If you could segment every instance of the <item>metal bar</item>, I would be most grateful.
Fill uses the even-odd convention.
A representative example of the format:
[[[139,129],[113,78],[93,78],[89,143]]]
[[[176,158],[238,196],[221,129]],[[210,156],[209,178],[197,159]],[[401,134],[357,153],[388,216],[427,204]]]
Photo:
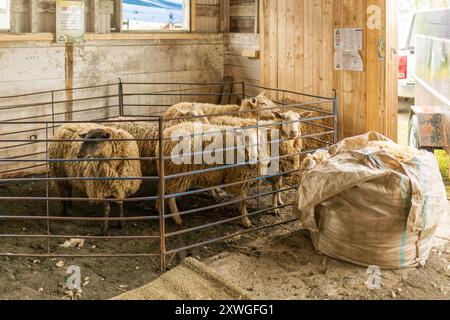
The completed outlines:
[[[177,214],[169,214],[165,215],[165,218],[169,218],[177,216],[175,215],[183,216],[194,213],[203,212],[201,211],[211,210],[219,208],[225,207],[245,201],[256,199],[283,192],[293,190],[293,188],[288,188],[280,190],[274,191],[273,191],[246,197],[247,198],[241,199],[233,200],[214,205],[189,210],[176,213]]]
[[[123,96],[123,86],[121,78],[119,78],[118,89],[118,94],[119,110],[119,114],[122,118],[124,114]]]
[[[113,98],[118,97],[118,95],[108,95],[106,96],[98,96],[85,98],[81,98],[65,100],[54,101],[54,104],[60,104],[74,102],[87,101],[96,99],[100,99]],[[13,105],[9,105],[0,107],[0,111],[5,110],[34,107],[41,106],[50,105],[51,103],[52,102],[47,102],[45,103],[35,103],[31,104]]]
[[[121,218],[119,217],[110,217],[106,218],[104,217],[82,217],[74,216],[70,217],[50,216],[12,216],[0,215],[0,220],[27,220],[46,221],[47,219],[51,221],[68,221],[89,222],[93,222],[116,221],[141,221],[154,220],[158,220],[158,216],[150,216],[128,217]]]
[[[101,198],[103,199],[97,198],[79,198],[73,197],[69,198],[59,197],[17,197],[7,196],[9,197],[0,197],[0,200],[17,201],[23,200],[42,201],[46,201],[47,199],[50,201],[64,201],[87,202],[101,202],[99,201],[108,202],[119,202],[117,201],[126,202],[135,202],[150,201],[154,201],[158,199],[158,196],[150,197],[128,198],[123,199]]]
[[[50,235],[50,219],[49,221],[50,213],[50,203],[48,199],[49,197],[49,181],[47,180],[45,184],[46,186],[46,199],[47,197],[46,205],[47,221],[46,219],[47,235]],[[46,167],[46,178],[49,178],[49,168],[48,157],[49,153],[48,146],[48,124],[46,124],[46,141],[47,139],[46,146],[46,160],[47,158]],[[48,237],[47,240],[47,253],[50,254],[50,241]]]
[[[85,235],[87,236],[79,235],[28,235],[6,234],[0,234],[0,238],[5,238],[28,239],[74,239],[97,240],[123,240],[127,241],[136,240],[144,240],[148,239],[159,240],[159,236],[97,236]]]
[[[292,219],[278,223],[260,227],[235,233],[225,236],[209,240],[199,243],[179,248],[168,251],[167,254],[172,254],[188,250],[207,245],[213,243],[226,240],[229,239],[239,236],[252,233],[266,229],[284,225],[299,221],[297,220],[299,219]]]
[[[112,86],[116,85],[116,83],[112,83],[110,84],[106,84],[90,86],[80,87],[75,88],[71,89],[63,89],[51,90],[36,92],[29,93],[17,95],[5,96],[0,96],[0,99],[7,99],[23,97],[30,96],[47,94],[53,92],[60,92],[81,90],[92,89],[96,88]]]
[[[333,108],[334,120],[334,142],[335,144],[338,143],[338,135],[339,123],[338,121],[339,117],[338,98],[337,91],[335,90],[333,90],[334,94]]]
[[[148,257],[156,257],[160,254],[71,254],[60,254],[56,253],[48,254],[27,254],[5,253],[0,253],[0,257],[11,257],[44,258],[125,258]]]
[[[259,88],[257,89],[272,91],[278,92],[282,92],[284,91],[287,93],[295,95],[299,95],[314,98],[321,99],[325,99],[331,101],[335,100],[333,98],[316,95],[314,95],[303,93],[296,92],[288,90],[271,88],[252,84],[250,83],[245,84],[250,87]]]
[[[164,134],[164,120],[162,116],[159,119],[159,158],[160,156],[159,163],[159,195],[158,204],[160,231],[160,265],[161,271],[165,270],[166,266],[166,241],[165,218],[165,176],[164,153],[164,140],[162,139]]]

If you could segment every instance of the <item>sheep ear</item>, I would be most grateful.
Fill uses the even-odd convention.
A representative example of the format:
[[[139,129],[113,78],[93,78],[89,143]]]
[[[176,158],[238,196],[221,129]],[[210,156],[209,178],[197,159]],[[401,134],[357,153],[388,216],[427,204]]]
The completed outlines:
[[[276,118],[281,118],[281,119],[285,118],[285,114],[284,114],[279,111],[274,111],[273,113]]]
[[[259,97],[265,97],[266,95],[266,91],[262,91],[258,96]]]

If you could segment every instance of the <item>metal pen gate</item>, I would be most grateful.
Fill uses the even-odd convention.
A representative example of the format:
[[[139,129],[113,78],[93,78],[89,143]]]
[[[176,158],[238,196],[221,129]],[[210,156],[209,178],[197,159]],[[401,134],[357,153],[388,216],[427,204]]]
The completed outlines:
[[[165,175],[164,163],[169,160],[163,153],[165,120],[162,115],[166,109],[178,102],[198,102],[239,101],[263,90],[268,91],[279,109],[313,113],[299,120],[302,124],[315,128],[311,134],[302,134],[302,139],[312,141],[315,147],[306,148],[297,154],[283,155],[285,158],[304,155],[329,146],[337,142],[338,117],[338,97],[329,98],[279,89],[267,88],[242,82],[200,84],[196,83],[161,82],[146,83],[125,82],[76,88],[71,90],[55,90],[19,95],[0,97],[0,238],[4,244],[3,249],[0,241],[0,256],[21,257],[148,257],[163,270],[177,253],[252,232],[296,221],[294,217],[244,230],[232,224],[242,217],[232,215],[224,219],[213,215],[213,221],[204,221],[204,217],[195,218],[197,225],[180,229],[167,222],[174,215],[165,212],[165,202],[169,199],[196,197],[211,190],[231,186],[226,184],[205,187],[176,194],[165,194],[165,182],[184,175],[205,174],[208,170],[172,175]],[[81,159],[49,159],[48,150],[49,144],[57,141],[52,138],[58,127],[67,123],[98,123],[106,126],[110,123],[119,121],[153,123],[158,126],[158,138],[143,138],[144,142],[157,140],[159,147],[159,157],[127,158],[138,161],[155,161],[160,168],[159,174],[152,176],[109,178],[105,177],[63,178],[49,176],[49,166],[52,162],[79,161]],[[121,200],[131,207],[125,218],[103,217],[96,215],[96,209],[77,208],[77,210],[92,211],[95,216],[87,216],[83,213],[65,217],[56,212],[55,204],[62,201],[70,201],[78,203],[97,202],[116,202],[116,199],[89,199],[83,196],[61,197],[52,195],[52,180],[139,180],[153,186],[141,188],[141,195]],[[256,210],[248,213],[248,217],[257,217],[274,210],[292,207],[292,202],[273,208],[261,208],[260,201],[266,197],[295,191],[299,186],[285,181],[282,189],[269,191],[261,190],[259,182],[275,177],[295,174],[299,169],[270,176],[260,176],[239,183],[254,183],[258,187],[244,201],[257,201]],[[89,241],[128,241],[137,252],[115,252],[106,245],[98,254],[86,248],[74,253],[65,253],[58,242],[71,239],[83,239]],[[124,221],[134,224],[135,234],[129,235],[129,231],[114,232],[114,235],[97,235],[91,225],[107,220],[113,222]],[[180,212],[181,216],[195,217],[194,213],[221,210],[240,203],[243,199],[228,199],[220,203],[207,203],[199,207],[191,206]],[[141,206],[158,201],[158,209],[151,212]],[[21,241],[34,244],[24,251],[16,252],[21,246]],[[226,165],[209,170],[229,170],[233,165]],[[117,157],[91,160],[92,161],[118,161]],[[197,235],[206,230],[210,232],[203,238],[197,239]],[[117,120],[117,117],[133,117],[135,120]],[[220,114],[238,117],[240,112]],[[38,241],[44,242],[35,250],[31,250]],[[151,243],[151,250],[139,246]],[[63,222],[76,229],[67,231],[68,225],[62,226]],[[256,128],[264,127],[259,123],[259,110]],[[229,93],[223,89],[230,85]],[[176,237],[186,237],[175,241]],[[154,261],[159,258],[160,264]]]

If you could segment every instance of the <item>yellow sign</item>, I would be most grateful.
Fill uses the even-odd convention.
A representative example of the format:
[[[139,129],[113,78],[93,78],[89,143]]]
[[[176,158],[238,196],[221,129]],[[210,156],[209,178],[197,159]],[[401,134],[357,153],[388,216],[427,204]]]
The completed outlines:
[[[85,22],[84,1],[66,0],[56,0],[56,41],[59,43],[76,43],[84,41],[85,27]]]

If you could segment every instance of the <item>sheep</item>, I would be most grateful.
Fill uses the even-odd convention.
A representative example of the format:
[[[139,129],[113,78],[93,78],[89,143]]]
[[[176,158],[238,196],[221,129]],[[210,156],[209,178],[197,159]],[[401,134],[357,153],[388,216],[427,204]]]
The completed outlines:
[[[136,118],[130,118],[118,117],[111,120],[118,120],[115,122],[110,122],[105,125],[123,130],[129,133],[136,139],[141,158],[156,158],[156,148],[159,137],[159,122],[155,121],[136,121]],[[141,162],[141,166],[142,174],[147,177],[156,176],[157,174],[157,159],[149,160],[142,159]]]
[[[67,140],[65,141],[52,141],[49,146],[49,158],[70,160],[81,159],[85,160],[90,159],[120,158],[120,160],[104,161],[50,161],[50,176],[60,178],[119,178],[118,180],[56,180],[54,183],[57,194],[61,197],[67,198],[71,196],[73,189],[86,194],[89,199],[111,198],[115,199],[120,208],[120,217],[123,218],[123,202],[119,199],[124,199],[135,194],[141,185],[141,180],[134,179],[120,180],[122,178],[142,178],[141,166],[138,160],[122,160],[126,158],[134,159],[139,158],[139,150],[136,142],[132,140],[133,136],[125,131],[95,124],[65,124],[56,131],[53,140]],[[104,216],[108,219],[111,208],[107,201],[104,205]],[[67,201],[63,201],[62,215],[67,216]],[[104,221],[103,233],[108,234],[108,221]],[[123,139],[126,141],[108,141],[112,139]],[[83,139],[86,141],[70,141]],[[125,227],[122,220],[121,225]]]
[[[274,119],[273,111],[276,107],[276,104],[266,97],[264,92],[256,97],[250,99],[246,99],[242,101],[241,105],[219,105],[182,102],[171,107],[165,112],[164,117],[167,123],[167,128],[182,122],[187,122],[182,118],[191,118],[193,115],[201,118],[192,118],[199,122],[208,123],[205,116],[217,115],[231,113],[235,113],[234,116],[245,118],[258,118],[262,120],[269,120]],[[254,112],[257,110],[261,110],[258,112]]]
[[[165,194],[181,193],[196,187],[210,187],[214,185],[229,184],[247,181],[247,182],[227,187],[228,191],[241,199],[240,204],[240,209],[243,227],[251,228],[251,222],[248,216],[245,199],[250,184],[249,180],[259,175],[257,161],[259,152],[257,143],[258,139],[258,133],[256,129],[237,129],[229,127],[186,122],[179,124],[164,130],[163,156],[172,158],[165,160],[164,171],[165,175],[181,174],[206,169],[223,166],[230,163],[227,152],[220,153],[224,145],[229,146],[231,145],[241,147],[240,152],[233,152],[234,159],[233,164],[239,164],[237,154],[245,156],[245,164],[222,170],[214,170],[206,173],[194,174],[168,179],[165,183]],[[188,149],[187,153],[199,152],[196,147],[202,146],[205,151],[206,140],[212,140],[210,146],[217,143],[219,149],[214,152],[219,161],[213,161],[209,164],[204,158],[196,163],[192,161],[194,156],[188,155],[189,159],[182,162],[175,152],[183,146]],[[177,207],[175,198],[169,198],[168,203],[176,225],[181,225],[182,221]],[[245,151],[241,149],[245,144]],[[205,156],[204,151],[200,156]],[[156,153],[159,154],[159,146]]]
[[[290,111],[285,113],[274,112],[277,120],[273,121],[258,121],[254,119],[245,119],[241,118],[224,116],[210,117],[209,120],[211,124],[221,126],[231,126],[236,128],[251,127],[259,125],[263,128],[279,128],[279,137],[275,140],[280,140],[279,144],[279,154],[281,158],[279,159],[280,172],[284,173],[300,169],[300,154],[302,150],[301,125],[300,120],[300,114]],[[272,204],[276,216],[280,216],[280,210],[278,207],[284,204],[282,200],[281,192],[273,193]],[[272,191],[281,190],[282,186],[283,176],[279,176],[268,179],[272,186]],[[272,137],[269,136],[269,141],[272,141]],[[271,123],[273,126],[266,126]],[[272,134],[269,130],[269,135]]]

